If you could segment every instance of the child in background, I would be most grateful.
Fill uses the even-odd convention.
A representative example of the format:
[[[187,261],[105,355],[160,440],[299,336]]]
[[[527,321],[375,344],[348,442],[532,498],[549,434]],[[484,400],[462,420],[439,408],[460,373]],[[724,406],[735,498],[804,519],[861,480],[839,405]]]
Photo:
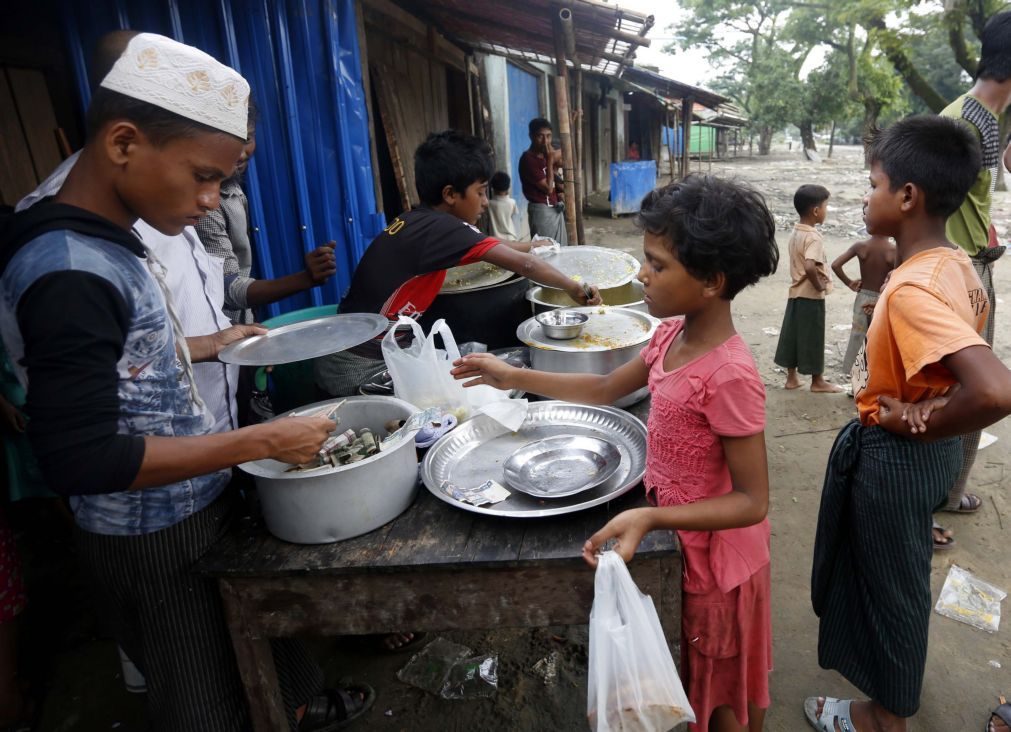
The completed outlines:
[[[518,208],[516,202],[510,195],[511,179],[507,173],[498,170],[491,178],[489,184],[493,194],[489,201],[489,213],[491,224],[491,235],[498,238],[511,241],[519,240],[516,230],[515,217],[518,213]]]
[[[872,235],[867,239],[857,242],[832,262],[832,270],[843,283],[857,294],[853,310],[853,324],[847,349],[842,366],[842,372],[847,375],[851,370],[858,352],[863,345],[870,321],[870,316],[888,273],[896,266],[896,251],[895,246],[889,237]],[[850,280],[843,269],[844,265],[854,257],[859,260],[860,278],[856,280]]]
[[[515,388],[572,402],[608,404],[648,384],[652,398],[648,429],[646,492],[652,506],[620,513],[585,543],[584,558],[595,567],[596,553],[607,539],[618,538],[617,552],[629,562],[646,532],[677,529],[684,555],[681,674],[697,721],[691,731],[761,729],[769,702],[768,675],[772,667],[771,652],[768,475],[764,437],[766,395],[751,352],[734,327],[730,303],[737,293],[775,271],[779,255],[775,239],[775,224],[759,194],[743,185],[697,174],[646,195],[637,220],[644,233],[644,263],[639,273],[650,314],[659,317],[684,316],[661,323],[642,355],[609,374],[557,374],[514,368],[487,354],[471,354],[456,362],[455,377],[502,388]]]
[[[816,185],[802,185],[795,193],[794,204],[801,221],[795,225],[789,244],[790,273],[792,282],[774,362],[787,370],[786,389],[796,389],[802,386],[797,374],[812,375],[811,392],[835,393],[843,390],[824,379],[825,298],[831,287],[822,237],[815,227],[825,221],[830,193],[826,188]]]
[[[810,724],[823,732],[842,729],[906,731],[908,718],[918,711],[926,660],[931,605],[932,513],[944,505],[962,460],[959,435],[983,428],[1011,413],[1011,374],[982,337],[989,307],[984,287],[967,254],[946,240],[945,221],[961,205],[981,166],[980,147],[974,135],[960,123],[937,115],[904,119],[869,139],[870,189],[864,198],[864,218],[869,234],[895,237],[899,263],[881,294],[854,372],[854,395],[860,415],[838,434],[829,459],[819,512],[812,575],[812,605],[820,620],[817,658],[822,668],[837,670],[870,699],[858,702],[821,697],[809,697],[803,706]]]

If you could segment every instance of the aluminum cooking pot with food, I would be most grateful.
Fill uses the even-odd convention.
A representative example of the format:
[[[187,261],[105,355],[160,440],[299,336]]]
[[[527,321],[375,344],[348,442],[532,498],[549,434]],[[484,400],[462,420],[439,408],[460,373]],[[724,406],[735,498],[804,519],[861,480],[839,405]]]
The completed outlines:
[[[580,335],[576,339],[561,341],[547,337],[535,317],[523,322],[517,330],[517,337],[530,347],[530,362],[533,369],[557,373],[584,373],[607,374],[637,357],[648,342],[660,321],[646,313],[631,309],[600,306],[589,306],[569,309],[589,316]],[[642,400],[649,392],[645,387],[616,401],[614,406],[625,407]]]

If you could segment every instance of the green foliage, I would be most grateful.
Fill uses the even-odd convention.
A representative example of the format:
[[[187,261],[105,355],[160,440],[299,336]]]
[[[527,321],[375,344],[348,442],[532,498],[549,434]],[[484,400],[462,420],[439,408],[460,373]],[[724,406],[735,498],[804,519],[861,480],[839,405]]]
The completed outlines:
[[[978,52],[978,33],[987,17],[1009,6],[1007,0],[919,0],[762,0],[753,3],[736,0],[682,0],[681,6],[691,14],[674,29],[677,41],[664,49],[671,52],[690,47],[708,49],[717,76],[709,83],[743,107],[758,129],[778,129],[788,124],[826,126],[835,120],[843,130],[895,119],[911,112],[928,112],[962,92],[968,86],[964,69],[973,66]],[[808,73],[801,74],[812,51],[825,56],[823,64]]]

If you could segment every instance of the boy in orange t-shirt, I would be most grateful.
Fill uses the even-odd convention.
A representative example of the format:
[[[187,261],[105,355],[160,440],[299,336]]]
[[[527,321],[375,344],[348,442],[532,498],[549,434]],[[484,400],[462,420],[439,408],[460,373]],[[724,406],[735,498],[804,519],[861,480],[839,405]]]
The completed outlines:
[[[932,513],[946,503],[948,490],[962,463],[958,435],[983,428],[1011,413],[1011,374],[980,335],[989,308],[984,289],[967,255],[945,238],[945,219],[960,205],[981,167],[979,141],[956,121],[934,116],[908,118],[874,135],[869,144],[870,190],[864,197],[864,218],[869,234],[895,237],[899,264],[882,292],[853,372],[859,419],[842,429],[831,451],[819,513],[812,576],[812,602],[819,619],[819,664],[837,670],[871,699],[862,703],[815,696],[805,701],[805,714],[816,729],[873,729],[906,730],[906,719],[918,710],[925,664],[931,600]]]

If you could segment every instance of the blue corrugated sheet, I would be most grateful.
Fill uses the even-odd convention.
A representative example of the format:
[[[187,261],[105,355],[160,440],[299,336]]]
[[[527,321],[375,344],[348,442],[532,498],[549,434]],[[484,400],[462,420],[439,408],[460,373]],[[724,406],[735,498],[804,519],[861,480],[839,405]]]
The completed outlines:
[[[255,276],[272,278],[304,269],[303,254],[329,239],[337,242],[338,273],[325,285],[268,307],[266,315],[273,316],[295,309],[336,302],[350,283],[351,274],[369,242],[386,225],[383,215],[377,212],[370,155],[368,118],[362,81],[354,1],[348,0],[93,0],[86,4],[64,0],[64,27],[84,108],[90,98],[86,67],[97,39],[107,31],[123,28],[160,33],[200,48],[240,71],[250,82],[260,113],[257,129],[257,150],[250,166],[245,187],[249,199],[254,238]]]
[[[654,161],[612,163],[610,169],[611,212],[613,215],[639,212],[642,198],[650,191],[656,187],[657,181],[656,165]]]

